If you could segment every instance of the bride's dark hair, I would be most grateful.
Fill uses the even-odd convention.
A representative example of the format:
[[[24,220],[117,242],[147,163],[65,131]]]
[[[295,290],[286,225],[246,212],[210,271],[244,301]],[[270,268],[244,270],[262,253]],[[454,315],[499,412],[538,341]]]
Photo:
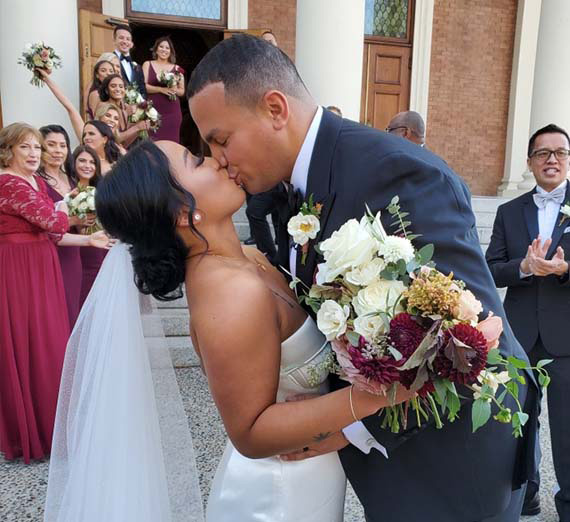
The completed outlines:
[[[185,277],[185,263],[189,250],[176,230],[176,223],[182,206],[189,207],[189,226],[196,235],[205,240],[192,224],[192,214],[195,208],[195,198],[180,185],[171,173],[168,158],[152,141],[143,141],[120,159],[98,184],[96,192],[96,209],[98,217],[105,230],[112,236],[129,245],[135,274],[135,284],[143,294],[151,294],[159,300],[172,300],[182,296],[181,287]]]

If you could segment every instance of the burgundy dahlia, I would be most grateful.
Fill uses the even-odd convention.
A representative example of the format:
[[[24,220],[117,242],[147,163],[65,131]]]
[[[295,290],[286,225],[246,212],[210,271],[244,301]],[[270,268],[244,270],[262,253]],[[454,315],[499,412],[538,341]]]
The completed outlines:
[[[363,355],[360,349],[350,346],[348,350],[353,365],[364,377],[379,384],[389,386],[400,379],[400,373],[397,367],[400,363],[396,362],[391,356],[385,356],[368,358]]]
[[[468,324],[460,323],[444,332],[444,343],[434,362],[434,370],[441,378],[447,378],[453,382],[463,384],[471,384],[476,383],[477,377],[486,365],[488,352],[486,339],[481,332]]]
[[[391,345],[399,351],[403,357],[401,361],[399,361],[399,365],[403,364],[416,350],[426,335],[427,330],[416,322],[411,315],[404,313],[400,313],[393,318],[390,322],[390,329],[389,338]],[[401,371],[400,382],[409,390],[416,377],[417,369],[413,369]],[[420,395],[428,391],[432,391],[433,386],[429,381],[419,391]],[[431,386],[429,390],[423,390],[429,383]]]

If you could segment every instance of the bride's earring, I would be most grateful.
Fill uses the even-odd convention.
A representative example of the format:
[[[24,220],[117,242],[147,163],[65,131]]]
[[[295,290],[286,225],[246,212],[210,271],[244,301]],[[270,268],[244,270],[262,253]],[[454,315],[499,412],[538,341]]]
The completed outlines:
[[[193,216],[193,220],[194,224],[199,224],[201,222],[202,218],[201,214],[197,213],[194,213]]]

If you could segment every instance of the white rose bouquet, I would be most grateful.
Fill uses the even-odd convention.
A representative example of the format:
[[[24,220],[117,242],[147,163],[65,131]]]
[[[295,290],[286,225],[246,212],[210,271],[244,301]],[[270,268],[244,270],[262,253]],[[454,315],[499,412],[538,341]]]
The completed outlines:
[[[150,128],[154,133],[160,127],[161,123],[160,115],[153,105],[152,101],[143,99],[143,101],[137,105],[134,112],[129,117],[129,122],[136,123],[149,120],[150,124]],[[138,134],[140,138],[148,138],[148,130],[140,130]]]
[[[69,216],[76,216],[84,220],[88,214],[93,214],[96,212],[95,199],[95,195],[96,191],[95,187],[89,186],[85,187],[80,187],[65,195],[64,200],[68,207]],[[83,233],[89,235],[101,229],[100,225],[97,223],[89,227],[84,228]]]
[[[131,105],[138,105],[144,102],[145,98],[141,94],[138,89],[136,83],[132,83],[125,89],[125,93],[124,100],[126,104]]]
[[[157,78],[160,84],[168,88],[174,88],[178,85],[182,78],[184,73],[183,69],[176,65],[172,71],[161,71]],[[172,94],[168,96],[170,101],[177,101],[177,98],[176,94]]]
[[[325,261],[317,267],[316,282],[300,299],[316,312],[318,328],[333,345],[328,368],[358,388],[393,398],[399,385],[418,393],[410,402],[383,409],[383,426],[397,432],[406,427],[408,412],[414,412],[418,425],[433,416],[436,427],[441,428],[444,416],[451,422],[458,416],[461,406],[457,385],[471,391],[473,432],[485,425],[495,408],[494,420],[512,424],[514,436],[519,437],[528,418],[518,399],[518,386],[526,382],[520,370],[529,368],[526,362],[512,357],[504,358],[497,349],[503,327],[501,318],[490,313],[486,319],[478,320],[484,308],[463,282],[436,270],[431,259],[435,248],[429,244],[416,251],[411,241],[418,237],[408,233],[407,213],[401,212],[397,195],[387,209],[397,228],[395,235],[386,234],[378,212],[375,216],[368,210],[361,220],[351,219],[317,246]],[[536,367],[541,385],[546,386],[550,379],[543,367],[550,361],[540,361]],[[514,412],[504,404],[508,394],[517,406]],[[300,236],[303,224],[293,230]]]
[[[53,48],[46,45],[42,42],[31,44],[27,44],[22,54],[21,58],[18,59],[18,63],[23,65],[29,70],[33,72],[33,75],[30,84],[40,87],[44,84],[36,69],[41,69],[48,74],[50,74],[54,68],[61,68],[61,59],[55,52]]]

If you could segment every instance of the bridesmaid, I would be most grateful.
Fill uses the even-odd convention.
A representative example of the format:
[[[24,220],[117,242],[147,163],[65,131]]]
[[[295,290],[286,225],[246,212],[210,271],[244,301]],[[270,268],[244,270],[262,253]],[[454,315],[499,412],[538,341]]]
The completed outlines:
[[[73,159],[74,171],[78,180],[78,187],[82,187],[91,186],[96,187],[98,181],[101,177],[101,169],[99,157],[93,148],[82,144],[73,151]],[[85,246],[80,249],[82,269],[81,288],[79,301],[81,307],[85,301],[98,274],[100,268],[105,258],[107,251],[89,246]]]
[[[101,172],[103,176],[110,170],[112,166],[121,156],[121,152],[108,125],[97,120],[93,120],[85,123],[83,130],[81,141],[83,145],[86,145],[94,149],[101,163]]]
[[[119,133],[121,136],[121,143],[127,148],[137,140],[138,131],[143,130],[148,130],[151,124],[147,121],[142,121],[135,124],[128,123],[128,117],[133,111],[135,107],[126,104],[124,100],[125,94],[125,82],[121,75],[114,74],[105,78],[99,90],[99,94],[101,102],[109,102],[114,104],[119,110]],[[136,129],[135,133],[132,129]]]
[[[85,113],[89,119],[94,119],[95,114],[97,107],[101,101],[98,91],[104,79],[114,73],[114,68],[112,62],[105,60],[100,60],[95,64],[93,74],[93,79],[86,98]]]
[[[156,40],[152,49],[153,60],[145,62],[142,67],[145,79],[145,83],[148,96],[161,117],[161,126],[152,136],[152,141],[167,140],[180,143],[180,127],[182,119],[179,97],[184,96],[184,70],[176,64],[175,51],[170,37],[161,37]],[[162,72],[173,72],[179,74],[179,81],[175,87],[167,87],[161,84],[158,79]]]
[[[38,130],[24,123],[14,123],[0,130],[0,261],[0,450],[9,461],[22,456],[25,463],[48,456],[50,451],[61,372],[69,330],[69,324],[60,265],[54,243],[61,245],[98,245],[106,249],[109,241],[103,232],[83,237],[65,233],[69,226],[65,202],[54,204],[48,196],[45,182],[35,174],[40,165],[42,137]]]
[[[73,190],[76,185],[73,173],[68,135],[64,128],[58,125],[48,125],[39,129],[43,139],[43,149],[41,165],[38,174],[46,181],[48,194],[54,203],[63,200],[64,196]],[[79,246],[58,246],[57,251],[61,267],[65,292],[70,327],[73,328],[79,312],[82,272],[80,250]],[[82,220],[72,215],[69,219],[69,226],[86,225],[94,223],[94,217]]]

